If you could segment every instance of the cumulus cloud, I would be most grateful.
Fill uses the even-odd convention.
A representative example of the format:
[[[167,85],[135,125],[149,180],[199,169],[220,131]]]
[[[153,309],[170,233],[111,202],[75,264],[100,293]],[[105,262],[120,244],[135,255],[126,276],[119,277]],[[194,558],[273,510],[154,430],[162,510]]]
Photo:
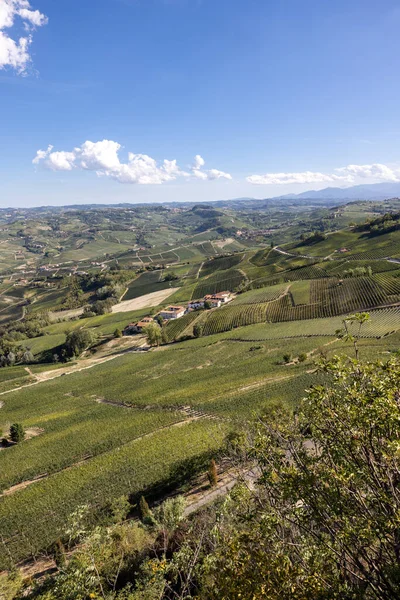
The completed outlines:
[[[206,170],[202,170],[205,165],[205,160],[200,155],[196,155],[191,171],[194,177],[198,179],[205,180],[209,180],[224,179],[231,180],[232,176],[228,173],[216,169]]]
[[[45,25],[48,21],[47,17],[38,10],[33,10],[28,0],[0,0],[0,70],[8,67],[14,69],[19,73],[24,73],[31,60],[29,49],[32,42],[32,34],[35,28]],[[23,25],[25,33],[21,36],[17,36],[14,32],[13,27],[18,24],[19,20]]]
[[[369,165],[349,165],[346,167],[336,169],[335,172],[342,173],[350,177],[369,178],[382,181],[396,182],[400,182],[400,170],[398,169],[394,170],[383,164],[376,163]]]
[[[266,185],[301,184],[324,183],[333,183],[337,182],[348,183],[354,183],[358,178],[379,181],[400,182],[400,169],[393,169],[383,164],[376,163],[369,165],[349,165],[345,167],[334,169],[334,173],[323,173],[310,171],[294,173],[268,173],[264,175],[252,175],[246,178],[248,182],[257,185]]]
[[[199,154],[195,158],[190,172],[182,171],[175,160],[165,160],[160,164],[148,155],[129,153],[127,162],[121,162],[119,156],[121,145],[117,142],[110,140],[104,140],[97,142],[87,141],[72,151],[54,151],[53,146],[49,146],[46,150],[39,150],[32,162],[36,165],[41,165],[49,170],[58,171],[86,170],[93,171],[100,177],[108,177],[121,183],[140,184],[162,184],[183,177],[187,178],[192,177],[206,180],[231,179],[231,175],[214,169],[208,171],[202,170],[205,164],[204,160]]]

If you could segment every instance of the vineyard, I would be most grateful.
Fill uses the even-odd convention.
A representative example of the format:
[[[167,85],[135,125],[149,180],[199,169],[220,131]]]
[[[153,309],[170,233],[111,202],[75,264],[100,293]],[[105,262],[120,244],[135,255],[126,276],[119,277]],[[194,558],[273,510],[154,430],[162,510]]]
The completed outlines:
[[[326,278],[328,274],[325,270],[317,266],[312,265],[298,268],[293,270],[284,271],[271,276],[255,279],[251,284],[253,288],[258,288],[270,285],[276,285],[280,283],[311,279]]]
[[[306,281],[297,281],[293,283],[290,287],[290,293],[293,299],[293,303],[295,306],[300,305],[305,305],[310,303],[310,280]]]
[[[366,267],[370,266],[374,274],[383,272],[392,271],[399,269],[399,263],[390,262],[387,260],[354,260],[350,258],[343,263],[338,265],[336,261],[332,263],[332,268],[328,270],[330,274],[334,272],[337,275],[341,275],[345,271],[350,269],[354,269],[362,267],[366,268]]]
[[[369,251],[361,252],[352,252],[348,257],[354,260],[375,260],[384,258],[392,256],[400,252],[400,243],[389,243],[388,245],[381,248],[373,249]]]
[[[162,282],[162,273],[161,269],[156,271],[143,272],[140,276],[129,285],[127,293],[124,295],[123,300],[129,300],[160,290],[168,288],[171,282]]]
[[[383,290],[387,296],[395,302],[399,301],[398,298],[400,294],[400,270],[388,273],[381,273],[374,276],[374,279],[377,283]]]
[[[206,320],[203,331],[203,335],[210,335],[230,330],[239,327],[256,323],[261,323],[266,321],[267,308],[268,304],[264,303],[260,304],[256,304],[252,303],[247,305],[233,305],[213,311]]]
[[[342,281],[334,278],[317,279],[310,282],[296,282],[287,294],[282,295],[282,286],[272,286],[271,295],[264,294],[264,290],[253,290],[240,296],[229,306],[211,312],[204,325],[204,334],[209,335],[229,330],[246,325],[265,322],[277,323],[287,321],[295,321],[336,316],[373,308],[382,305],[400,302],[400,279],[389,274],[384,273],[371,277],[348,278]]]
[[[223,291],[234,291],[245,279],[244,275],[238,270],[232,269],[225,271],[218,271],[213,275],[206,279],[203,279],[199,281],[194,290],[192,297],[194,299],[201,298],[208,294],[212,294]]]
[[[8,555],[19,561],[43,550],[59,536],[69,514],[80,504],[90,503],[93,514],[111,500],[125,494],[135,495],[158,486],[159,493],[167,484],[174,485],[176,474],[182,473],[182,464],[209,451],[216,452],[230,428],[230,423],[206,418],[177,427],[173,425],[186,418],[176,407],[190,405],[193,409],[231,418],[235,410],[245,411],[249,386],[287,374],[287,369],[279,363],[279,357],[289,347],[298,352],[313,350],[317,340],[302,340],[282,344],[273,352],[262,348],[253,352],[251,343],[214,342],[209,338],[202,338],[141,355],[126,355],[87,371],[49,381],[2,397],[4,405],[0,410],[0,425],[4,428],[11,422],[22,422],[26,426],[38,428],[41,432],[38,436],[0,453],[0,490],[6,490],[11,486],[47,474],[43,479],[0,499],[0,525],[8,553],[0,552],[0,568],[5,568]],[[268,404],[269,396],[259,398],[259,407],[255,398],[247,406],[247,417]],[[305,365],[291,368],[290,375],[296,377],[304,372]],[[293,387],[293,399],[304,391]],[[15,371],[16,382],[23,371]],[[14,376],[11,372],[3,377]]]
[[[231,306],[236,306],[250,304],[257,304],[269,302],[276,299],[286,292],[289,286],[282,284],[274,286],[271,286],[264,288],[252,290],[239,295],[235,298],[231,304]]]
[[[227,270],[232,268],[236,266],[240,263],[243,258],[243,254],[236,254],[231,256],[216,258],[205,262],[201,270],[200,275],[202,277],[208,276],[217,271]]]
[[[379,284],[371,278],[362,277],[346,279],[341,281],[332,278],[312,281],[310,289],[310,305],[293,307],[288,297],[284,297],[267,305],[266,320],[274,322],[334,316],[371,308],[382,305],[400,301],[400,296],[388,296]]]
[[[258,341],[289,338],[302,338],[312,336],[319,336],[324,335],[328,337],[335,336],[337,330],[343,328],[343,316],[312,319],[305,321],[295,321],[279,323],[269,323],[251,326],[235,330],[225,335],[225,339],[234,339],[246,341]],[[391,308],[370,311],[370,320],[363,325],[361,332],[361,338],[379,338],[400,330],[400,307],[393,307]]]
[[[353,227],[342,228],[340,210],[306,204],[306,209],[266,204],[264,215],[257,205],[250,209],[227,209],[220,226],[211,227],[202,215],[205,208],[132,208],[115,223],[116,210],[88,214],[88,222],[78,220],[80,235],[56,241],[57,230],[40,229],[52,258],[59,243],[66,247],[59,262],[69,256],[101,257],[101,263],[73,265],[86,270],[89,278],[100,272],[111,279],[128,269],[126,301],[166,288],[177,288],[167,303],[186,306],[188,301],[226,290],[236,293],[234,300],[217,308],[189,312],[181,318],[164,323],[162,343],[149,351],[133,352],[144,338],[118,337],[127,324],[158,312],[146,300],[131,304],[144,307],[135,311],[61,320],[42,327],[37,338],[30,339],[23,333],[25,322],[19,323],[9,337],[34,353],[33,363],[0,369],[0,430],[7,436],[11,423],[22,423],[29,434],[23,442],[0,449],[0,571],[8,566],[8,558],[17,563],[47,551],[64,529],[69,516],[80,504],[88,504],[94,525],[110,502],[126,494],[134,504],[142,493],[157,502],[168,492],[189,489],[195,469],[206,470],[212,456],[217,460],[227,434],[277,403],[292,410],[310,386],[324,381],[314,366],[318,356],[355,355],[352,343],[338,336],[346,316],[366,310],[371,318],[362,328],[359,344],[361,358],[386,360],[400,348],[400,264],[385,258],[400,255],[400,232],[372,236]],[[23,285],[22,272],[0,284],[0,322],[18,318],[30,312],[55,306],[67,288],[68,278],[43,274]],[[71,362],[47,364],[68,333],[83,328],[97,334],[97,343]],[[166,263],[176,263],[168,269],[142,272],[143,266]],[[61,219],[63,236],[75,227],[67,215]],[[100,232],[103,217],[108,222],[103,231],[86,241],[83,231]],[[365,219],[382,210],[378,205],[371,211],[361,208]],[[52,368],[67,376],[48,379]],[[178,279],[168,282],[162,280],[172,270]],[[25,227],[23,221],[16,223],[13,235]],[[50,264],[42,253],[38,265]],[[134,270],[139,271],[133,281],[128,280]],[[95,300],[88,293],[87,307]],[[309,233],[325,229],[324,235]]]
[[[182,334],[189,326],[192,323],[199,317],[200,313],[195,311],[188,313],[182,317],[176,320],[172,320],[166,324],[164,328],[167,339],[169,342],[178,339]]]
[[[222,423],[203,420],[182,426],[159,431],[146,438],[135,440],[74,467],[48,477],[10,496],[2,497],[0,504],[0,525],[2,533],[2,542],[5,546],[0,553],[0,570],[9,567],[9,556],[17,562],[42,552],[61,535],[65,528],[65,524],[70,514],[80,505],[90,502],[92,515],[96,509],[101,509],[110,501],[123,495],[130,494],[135,497],[139,493],[158,486],[159,492],[179,482],[180,466],[186,461],[216,450],[220,445],[227,429]]]

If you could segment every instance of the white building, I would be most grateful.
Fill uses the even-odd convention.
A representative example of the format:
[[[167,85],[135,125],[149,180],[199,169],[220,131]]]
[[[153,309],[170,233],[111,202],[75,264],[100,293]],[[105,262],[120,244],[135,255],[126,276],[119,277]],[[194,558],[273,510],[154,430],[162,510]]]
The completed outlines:
[[[167,320],[176,319],[181,317],[185,314],[186,310],[183,306],[170,306],[166,309],[162,310],[159,314],[163,319]]]

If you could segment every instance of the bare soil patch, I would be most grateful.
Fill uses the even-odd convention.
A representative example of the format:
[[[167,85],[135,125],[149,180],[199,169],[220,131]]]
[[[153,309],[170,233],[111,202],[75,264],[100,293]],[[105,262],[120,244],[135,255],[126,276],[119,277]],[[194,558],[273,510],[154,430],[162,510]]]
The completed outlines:
[[[157,306],[163,302],[167,298],[177,291],[180,288],[170,288],[144,295],[134,299],[123,301],[117,304],[112,307],[112,313],[124,312],[128,312],[144,308]]]
[[[225,246],[230,244],[234,242],[234,239],[232,238],[228,238],[225,240],[215,240],[213,241],[213,245],[219,248],[223,248]]]

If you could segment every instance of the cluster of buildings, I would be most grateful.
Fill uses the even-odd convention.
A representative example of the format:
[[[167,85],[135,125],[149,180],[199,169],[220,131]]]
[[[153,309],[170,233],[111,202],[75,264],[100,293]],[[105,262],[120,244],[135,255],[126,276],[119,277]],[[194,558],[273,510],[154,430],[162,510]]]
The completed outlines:
[[[190,301],[188,305],[188,310],[197,310],[209,306],[212,308],[217,308],[224,304],[228,302],[232,299],[232,294],[227,291],[208,295],[206,295],[203,299]]]
[[[190,301],[187,306],[188,307],[182,306],[171,305],[159,312],[155,317],[161,317],[163,320],[168,321],[177,319],[192,311],[207,308],[217,308],[233,299],[232,294],[228,291],[218,293],[207,295],[202,299]],[[155,318],[151,317],[146,317],[136,323],[131,323],[124,329],[123,334],[126,335],[131,335],[137,333],[142,333],[147,326],[155,321]]]

